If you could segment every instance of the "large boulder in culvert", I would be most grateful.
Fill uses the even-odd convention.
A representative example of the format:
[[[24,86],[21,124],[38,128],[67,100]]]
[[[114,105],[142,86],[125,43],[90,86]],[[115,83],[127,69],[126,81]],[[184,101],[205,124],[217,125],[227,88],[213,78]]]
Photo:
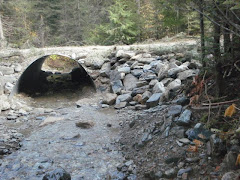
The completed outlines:
[[[135,87],[136,89],[136,83],[137,85],[138,79],[136,77],[131,74],[127,74],[124,79],[123,82],[124,87],[126,91],[130,91],[134,89]]]
[[[63,169],[62,168],[58,168],[54,170],[50,172],[49,172],[44,176],[42,180],[71,180],[71,175]]]

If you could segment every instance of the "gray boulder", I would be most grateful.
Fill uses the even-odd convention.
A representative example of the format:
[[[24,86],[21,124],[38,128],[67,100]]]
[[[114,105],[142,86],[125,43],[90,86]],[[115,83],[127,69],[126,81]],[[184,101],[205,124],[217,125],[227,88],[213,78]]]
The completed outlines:
[[[115,104],[116,98],[117,98],[117,94],[110,93],[106,93],[108,94],[105,94],[105,96],[102,102],[104,104],[112,105]]]
[[[145,103],[152,95],[153,94],[149,91],[145,91],[142,95],[142,101]]]
[[[134,87],[135,89],[137,85],[136,85],[138,81],[138,79],[134,76],[131,74],[127,74],[124,79],[123,82],[124,87],[126,91],[130,91],[134,89]]]
[[[14,85],[8,82],[7,82],[4,87],[4,93],[6,94],[10,94],[14,86]]]
[[[161,97],[163,94],[161,93],[154,93],[146,102],[147,107],[149,108],[157,106]]]
[[[108,61],[108,63],[104,63],[100,70],[100,75],[104,77],[109,77],[109,74],[111,69],[111,65]]]
[[[121,94],[123,95],[119,95],[116,100],[116,104],[118,104],[122,102],[129,102],[133,99],[132,98],[131,94]]]
[[[22,66],[19,64],[17,64],[14,69],[15,72],[17,73],[22,71]]]
[[[174,90],[174,91],[180,88],[181,86],[181,80],[179,79],[175,79],[175,80],[168,84],[167,89],[168,90]]]
[[[0,70],[3,74],[4,75],[9,75],[14,74],[14,68],[12,67],[0,66]]]
[[[46,174],[44,176],[42,180],[71,180],[71,175],[63,169],[62,168],[58,168],[54,170],[50,172],[49,172]]]
[[[115,105],[114,108],[117,109],[121,109],[127,106],[127,102],[120,102],[120,103]]]
[[[192,112],[189,110],[187,109],[184,111],[183,112],[178,119],[176,123],[179,125],[189,125],[190,124]]]
[[[191,70],[188,70],[178,73],[178,79],[182,80],[186,80],[187,78],[197,76],[199,74],[199,70],[195,70],[189,69]]]
[[[118,72],[127,74],[130,73],[131,69],[130,67],[126,66],[127,67],[122,67],[118,69]]]
[[[143,70],[141,69],[135,69],[131,71],[131,74],[136,77],[138,78],[143,74]]]
[[[154,95],[156,93],[164,93],[166,90],[162,82],[158,82],[154,85],[153,90]]]
[[[123,88],[123,85],[121,80],[117,80],[112,82],[111,83],[111,88],[113,92],[113,93],[117,94],[121,94],[120,93]]]

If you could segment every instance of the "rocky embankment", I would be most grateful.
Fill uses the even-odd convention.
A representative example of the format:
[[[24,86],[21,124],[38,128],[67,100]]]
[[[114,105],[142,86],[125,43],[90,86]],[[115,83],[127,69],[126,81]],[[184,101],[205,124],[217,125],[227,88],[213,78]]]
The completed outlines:
[[[237,179],[239,175],[237,171],[239,164],[237,160],[239,152],[239,136],[233,136],[230,142],[226,143],[218,133],[209,130],[200,121],[199,112],[193,110],[189,105],[190,97],[186,96],[186,90],[194,77],[200,73],[201,65],[196,59],[196,54],[192,54],[187,51],[170,51],[162,52],[144,50],[115,48],[105,56],[100,58],[91,58],[94,56],[88,56],[76,59],[87,71],[91,75],[102,98],[98,105],[99,108],[112,110],[113,107],[120,118],[119,124],[121,127],[121,136],[119,142],[125,160],[118,165],[117,172],[107,175],[108,179],[202,179]],[[24,122],[34,109],[28,107],[25,103],[18,100],[13,102],[1,99],[1,106],[2,112],[1,117],[2,129],[7,133],[1,136],[1,154],[6,155],[20,148],[23,136],[13,128],[5,128],[6,121],[20,121]],[[0,76],[5,78],[19,76],[18,65],[10,64],[5,69],[1,67],[3,72]],[[6,98],[6,94],[10,94],[14,81],[9,89],[6,81],[0,90],[0,95],[6,93],[1,97]],[[82,108],[82,100],[75,103],[78,108]],[[5,73],[11,68],[11,76]],[[8,144],[12,141],[17,144]],[[106,126],[111,128],[111,123]],[[2,104],[6,102],[6,106]]]

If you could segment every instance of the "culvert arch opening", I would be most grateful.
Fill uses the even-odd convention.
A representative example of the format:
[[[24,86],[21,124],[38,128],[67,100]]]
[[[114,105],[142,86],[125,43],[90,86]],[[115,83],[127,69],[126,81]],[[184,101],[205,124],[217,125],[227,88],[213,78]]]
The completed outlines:
[[[95,92],[96,88],[94,83],[92,79],[81,64],[74,60],[68,57],[55,54],[47,55],[37,59],[27,67],[18,80],[13,90],[12,95],[22,93],[32,97],[46,96],[47,95],[54,94],[75,93],[80,94],[87,90],[88,91]]]

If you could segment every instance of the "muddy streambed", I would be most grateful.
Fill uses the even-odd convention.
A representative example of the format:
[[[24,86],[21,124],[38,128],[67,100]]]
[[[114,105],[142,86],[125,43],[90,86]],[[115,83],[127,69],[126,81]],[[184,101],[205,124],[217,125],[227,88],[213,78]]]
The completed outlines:
[[[121,163],[123,158],[118,148],[119,132],[120,134],[117,112],[112,109],[100,109],[97,104],[100,100],[101,94],[89,93],[80,97],[76,94],[72,96],[65,94],[61,96],[57,95],[49,95],[44,97],[28,98],[21,96],[21,100],[33,107],[31,113],[18,121],[6,121],[6,126],[11,127],[15,127],[17,131],[23,134],[25,138],[22,142],[22,147],[17,151],[0,159],[0,180],[33,180],[42,179],[44,174],[57,168],[61,167],[71,174],[72,179],[97,180],[106,179],[113,176],[117,169],[117,166]],[[78,100],[78,106],[74,103]]]

